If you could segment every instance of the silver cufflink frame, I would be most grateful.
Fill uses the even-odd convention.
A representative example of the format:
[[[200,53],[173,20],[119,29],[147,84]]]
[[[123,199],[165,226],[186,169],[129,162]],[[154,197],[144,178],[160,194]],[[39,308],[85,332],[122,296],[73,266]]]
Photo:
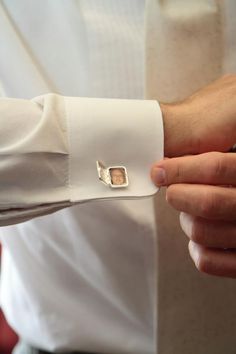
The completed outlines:
[[[112,188],[116,189],[117,188],[123,188],[128,187],[129,183],[128,175],[126,167],[118,165],[107,167],[100,161],[96,161],[97,170],[99,179],[101,181],[106,185],[111,187]]]

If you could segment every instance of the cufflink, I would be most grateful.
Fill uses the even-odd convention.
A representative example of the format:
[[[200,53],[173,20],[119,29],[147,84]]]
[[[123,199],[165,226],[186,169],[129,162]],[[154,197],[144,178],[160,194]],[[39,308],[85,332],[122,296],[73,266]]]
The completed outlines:
[[[123,166],[117,166],[105,167],[105,165],[100,161],[96,161],[96,163],[98,174],[99,180],[100,180],[105,184],[111,187],[112,188],[123,188],[128,186],[129,184],[127,171],[125,167]]]

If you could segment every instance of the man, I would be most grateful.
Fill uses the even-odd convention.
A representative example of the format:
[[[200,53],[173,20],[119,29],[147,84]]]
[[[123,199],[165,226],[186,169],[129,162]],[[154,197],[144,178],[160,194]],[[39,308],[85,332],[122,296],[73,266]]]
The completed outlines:
[[[4,247],[1,299],[8,320],[23,340],[15,353],[68,351],[103,353],[199,353],[234,353],[235,344],[234,336],[235,316],[235,281],[204,277],[192,270],[187,256],[185,240],[178,237],[178,220],[159,195],[156,201],[157,239],[155,235],[154,214],[151,198],[141,199],[157,192],[148,177],[152,162],[162,159],[162,120],[158,104],[154,101],[84,99],[77,96],[142,98],[142,17],[145,2],[85,1],[32,3],[28,2],[3,1],[1,8],[3,54],[0,65],[3,90],[7,96],[25,99],[2,99],[1,114],[6,129],[2,135],[1,206],[1,225],[23,221],[77,203],[74,207],[22,224],[2,229],[1,237]],[[146,5],[146,41],[147,97],[166,102],[180,101],[234,67],[234,51],[226,56],[232,60],[224,63],[222,43],[229,45],[229,36],[222,41],[223,23],[219,21],[227,9],[228,23],[232,24],[233,2],[225,2],[221,8],[216,1],[148,1]],[[170,106],[161,106],[164,118],[165,152],[167,156],[182,155],[204,151],[189,151],[194,129],[187,130],[189,119],[183,119],[180,129],[183,134],[173,128],[175,121],[164,110]],[[96,161],[101,159],[106,166],[125,165],[130,183],[127,188],[113,189],[100,183],[96,168]],[[51,94],[27,100],[47,92],[58,92],[68,97]],[[122,141],[122,146],[113,146],[114,141]]]

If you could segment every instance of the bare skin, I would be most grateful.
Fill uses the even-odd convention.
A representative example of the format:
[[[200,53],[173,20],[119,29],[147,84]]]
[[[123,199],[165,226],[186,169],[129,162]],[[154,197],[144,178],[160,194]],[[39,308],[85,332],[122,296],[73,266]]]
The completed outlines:
[[[115,168],[111,170],[112,183],[115,185],[121,185],[125,183],[125,180],[123,172],[119,169],[117,167],[115,170]]]
[[[236,141],[236,75],[227,75],[209,85],[179,104],[167,105],[161,104],[164,120],[165,148],[165,156],[171,158],[155,163],[150,173],[154,183],[159,186],[167,186],[166,196],[168,203],[180,212],[180,223],[183,230],[189,238],[189,252],[198,270],[213,275],[236,278],[236,154],[229,151]]]

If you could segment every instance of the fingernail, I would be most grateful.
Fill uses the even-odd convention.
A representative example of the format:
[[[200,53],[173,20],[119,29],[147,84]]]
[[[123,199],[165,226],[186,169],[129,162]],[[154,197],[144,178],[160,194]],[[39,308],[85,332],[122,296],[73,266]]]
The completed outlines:
[[[195,245],[191,240],[188,245],[189,250],[190,254],[192,257],[193,259],[196,252]]]
[[[190,241],[188,245],[189,253],[195,264],[196,264],[196,266],[199,261],[199,254],[197,245],[192,241]]]
[[[187,236],[191,238],[193,230],[193,218],[189,214],[182,212],[180,214],[180,224],[182,229],[185,233]]]
[[[156,185],[161,186],[166,185],[166,173],[164,169],[159,167],[155,167],[152,174],[153,180]]]

